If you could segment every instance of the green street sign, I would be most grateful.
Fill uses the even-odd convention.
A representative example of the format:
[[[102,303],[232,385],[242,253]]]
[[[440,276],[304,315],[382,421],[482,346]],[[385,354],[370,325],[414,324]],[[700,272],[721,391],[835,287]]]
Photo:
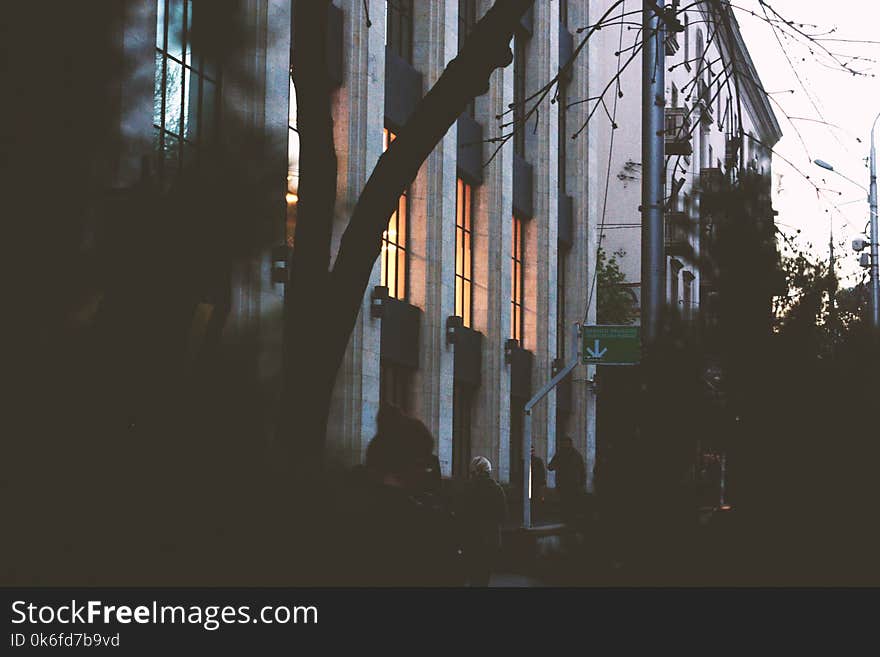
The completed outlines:
[[[583,362],[589,364],[616,365],[629,365],[636,364],[640,361],[641,353],[640,327],[627,325],[589,325],[582,328],[583,343]]]

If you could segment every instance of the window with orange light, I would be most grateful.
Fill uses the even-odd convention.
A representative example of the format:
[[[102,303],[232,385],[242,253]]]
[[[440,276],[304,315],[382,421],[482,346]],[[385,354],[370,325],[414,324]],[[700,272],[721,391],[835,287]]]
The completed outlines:
[[[473,290],[472,285],[473,276],[472,225],[473,203],[473,187],[458,177],[457,184],[456,229],[455,273],[455,315],[462,318],[463,326],[472,327]]]
[[[523,312],[524,300],[524,221],[514,216],[513,221],[511,263],[511,324],[510,337],[522,344],[523,338],[524,316]]]
[[[388,288],[388,293],[390,297],[402,300],[407,299],[407,263],[408,213],[408,197],[406,190],[400,197],[397,208],[389,219],[388,225],[382,236],[380,259],[381,270],[380,279],[380,284]],[[384,132],[384,151],[395,138],[395,134],[386,128]]]

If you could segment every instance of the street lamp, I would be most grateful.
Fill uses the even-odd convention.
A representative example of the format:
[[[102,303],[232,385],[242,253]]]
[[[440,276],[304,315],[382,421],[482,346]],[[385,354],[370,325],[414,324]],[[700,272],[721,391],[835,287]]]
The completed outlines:
[[[822,168],[835,173],[849,182],[857,186],[866,192],[869,190],[861,184],[836,170],[831,164],[823,160],[819,159],[815,159],[813,163]]]
[[[813,161],[817,166],[835,173],[868,193],[870,232],[870,269],[871,291],[871,325],[875,330],[880,328],[880,283],[878,283],[878,243],[877,192],[876,183],[876,154],[874,133],[880,114],[878,114],[872,125],[870,143],[870,176],[868,189],[854,180],[835,170],[833,166],[820,158]]]
[[[880,285],[878,283],[878,237],[877,195],[876,172],[875,128],[880,116],[879,112],[871,126],[870,153],[870,172],[869,197],[871,232],[871,296],[872,326],[876,331],[880,326]]]

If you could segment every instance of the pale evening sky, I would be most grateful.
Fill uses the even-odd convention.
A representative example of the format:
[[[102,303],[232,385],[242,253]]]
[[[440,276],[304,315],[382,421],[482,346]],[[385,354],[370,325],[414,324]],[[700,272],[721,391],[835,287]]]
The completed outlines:
[[[781,47],[772,27],[765,21],[759,0],[732,0],[744,37],[766,90],[773,92],[775,110],[784,134],[775,150],[826,192],[817,198],[817,191],[795,168],[779,157],[774,157],[774,206],[780,212],[777,221],[780,229],[791,235],[801,228],[800,244],[812,243],[812,252],[824,259],[828,258],[829,225],[834,226],[835,260],[842,278],[842,287],[860,281],[863,272],[850,245],[853,238],[861,234],[868,219],[866,192],[834,173],[819,168],[811,161],[818,158],[832,164],[836,170],[867,188],[869,174],[866,164],[871,123],[880,111],[880,16],[880,4],[872,0],[839,0],[832,2],[793,0],[768,0],[767,4],[810,34],[824,33],[820,43],[856,70],[867,72],[867,77],[841,71],[820,48],[807,46],[775,30],[781,42]],[[873,40],[873,43],[852,43],[844,40]],[[817,121],[825,121],[837,127],[826,126]],[[791,61],[791,66],[783,53],[783,47]]]

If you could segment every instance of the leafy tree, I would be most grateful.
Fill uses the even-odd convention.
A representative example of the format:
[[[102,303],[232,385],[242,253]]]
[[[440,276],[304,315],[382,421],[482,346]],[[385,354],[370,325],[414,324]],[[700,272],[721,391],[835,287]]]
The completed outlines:
[[[788,241],[781,259],[781,268],[786,280],[787,293],[774,300],[774,331],[808,348],[818,357],[830,357],[837,347],[846,341],[849,332],[861,326],[868,301],[867,290],[863,284],[848,288],[840,289],[836,271],[824,260],[813,261],[806,251]]]
[[[634,318],[634,305],[632,296],[623,285],[625,281],[625,274],[619,269],[618,258],[625,257],[625,251],[617,250],[609,257],[601,246],[598,250],[596,263],[597,269],[597,324],[631,324]]]

